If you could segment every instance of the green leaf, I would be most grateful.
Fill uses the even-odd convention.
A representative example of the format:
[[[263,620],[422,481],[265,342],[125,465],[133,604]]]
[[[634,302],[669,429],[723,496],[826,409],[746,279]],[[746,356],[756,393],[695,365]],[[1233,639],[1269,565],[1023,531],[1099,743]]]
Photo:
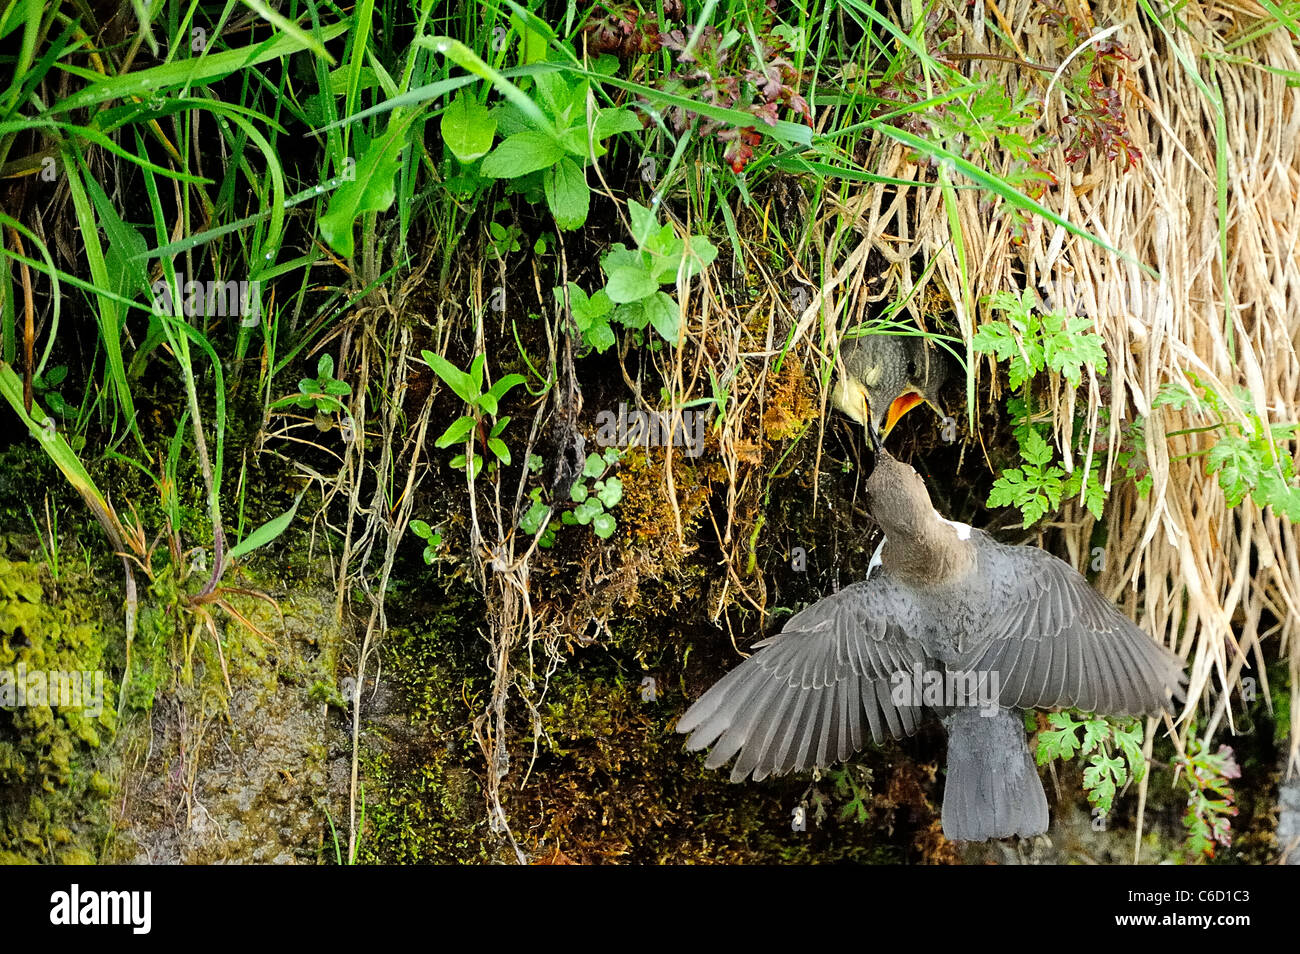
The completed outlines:
[[[1104,717],[1095,717],[1083,722],[1083,738],[1080,751],[1084,754],[1090,753],[1109,740],[1111,733],[1110,725]]]
[[[534,81],[539,100],[544,109],[554,118],[560,118],[563,113],[572,110],[578,89],[587,87],[584,83],[575,88],[570,86],[563,74],[556,72],[542,72],[534,75]]]
[[[571,309],[580,330],[585,331],[593,321],[607,315],[613,308],[613,303],[603,288],[596,291],[590,297],[574,283],[569,283]]]
[[[475,386],[470,376],[457,368],[443,357],[425,349],[421,353],[425,360],[439,377],[465,402],[472,405],[476,403],[480,393],[479,388]]]
[[[581,227],[586,221],[589,209],[590,195],[584,172],[573,160],[566,157],[544,174],[544,189],[547,202],[558,227],[563,230],[572,230]]]
[[[594,125],[594,137],[599,141],[623,132],[638,132],[643,128],[640,118],[629,108],[608,108],[600,110]]]
[[[1113,732],[1116,743],[1124,755],[1128,763],[1130,772],[1136,781],[1141,781],[1146,769],[1145,759],[1142,751],[1143,731],[1140,721],[1134,719],[1130,719],[1113,727]]]
[[[259,526],[226,554],[229,560],[234,561],[261,547],[268,545],[280,536],[291,524],[305,491],[300,491],[289,509],[285,513]]]
[[[597,498],[593,497],[587,497],[573,512],[575,520],[581,525],[587,525],[591,523],[593,519],[603,513],[603,506]]]
[[[475,418],[466,415],[459,418],[450,425],[435,442],[435,446],[439,448],[445,448],[461,441],[475,424]]]
[[[1040,466],[1050,462],[1053,456],[1053,452],[1051,447],[1043,436],[1036,431],[1031,430],[1026,433],[1025,438],[1020,448],[1021,455],[1026,462]]]
[[[527,534],[534,534],[540,529],[549,509],[546,505],[538,501],[534,501],[520,522],[520,529]]]
[[[1198,404],[1197,399],[1187,387],[1180,382],[1167,382],[1159,387],[1157,394],[1152,404],[1153,408],[1168,406],[1176,410],[1182,410],[1188,404]]]
[[[628,248],[621,243],[615,243],[610,251],[602,258],[601,263],[603,269],[608,276],[613,268],[624,267],[638,268],[642,270],[649,269],[646,261],[648,257],[638,250]]]
[[[1083,773],[1083,784],[1088,793],[1089,801],[1105,814],[1109,813],[1118,787],[1122,786],[1127,780],[1127,772],[1121,759],[1098,752],[1091,757]]]
[[[1020,468],[1012,468],[1004,471],[996,481],[991,489],[986,505],[990,507],[1001,507],[1018,506],[1020,501],[1026,492],[1024,485],[1024,474]]]
[[[584,461],[583,476],[589,478],[597,478],[603,473],[606,467],[604,459],[598,454],[594,453],[590,453]]]
[[[641,303],[637,301],[617,306],[611,318],[627,327],[638,331],[645,328],[649,321],[649,317]]]
[[[332,193],[326,213],[318,219],[320,233],[327,243],[343,258],[350,258],[354,249],[353,224],[363,214],[387,211],[396,196],[395,181],[401,162],[401,153],[406,145],[406,136],[412,122],[421,112],[415,111],[391,122],[386,132],[372,141],[356,165],[353,178],[346,181]]]
[[[592,527],[594,534],[602,539],[608,539],[614,532],[616,528],[616,521],[614,517],[607,513],[601,513],[594,516],[592,520]]]
[[[989,321],[982,324],[972,339],[972,345],[977,352],[994,355],[999,362],[1008,360],[1019,353],[1020,345],[1010,326],[1005,321]]]
[[[623,495],[623,485],[617,477],[611,477],[597,485],[597,495],[606,509],[611,509],[620,503]]]
[[[497,127],[497,120],[486,107],[465,90],[460,90],[444,111],[439,125],[444,141],[458,161],[464,164],[472,163],[487,154],[491,147]]]
[[[526,382],[526,378],[520,374],[515,373],[506,375],[496,381],[487,393],[493,397],[496,401],[502,400],[509,391],[518,386]]]
[[[49,369],[45,374],[39,377],[43,387],[50,388],[58,387],[64,380],[68,373],[68,367],[65,365],[59,365]]]
[[[1245,438],[1237,435],[1228,435],[1221,438],[1209,451],[1206,457],[1206,475],[1218,472],[1220,486],[1224,493],[1228,507],[1236,507],[1254,489],[1260,478],[1261,462]]]
[[[1050,728],[1039,731],[1036,759],[1038,765],[1042,765],[1057,758],[1068,760],[1072,759],[1079,749],[1079,743],[1075,733],[1079,726],[1068,713],[1049,713],[1048,718]]]
[[[672,225],[667,222],[655,230],[653,221],[649,224],[650,230],[644,240],[638,243],[642,250],[649,253],[653,256],[673,259],[672,269],[674,273],[686,246],[682,239],[677,237]]]
[[[431,527],[427,522],[419,519],[412,519],[408,525],[413,534],[422,539],[427,540],[431,533]]]
[[[692,277],[698,274],[710,265],[716,260],[718,253],[718,248],[706,238],[702,236],[691,236],[689,240],[690,253],[686,255],[687,269],[687,277]]]
[[[642,205],[631,198],[628,202],[628,212],[631,225],[631,231],[633,240],[638,247],[644,247],[650,237],[656,230],[658,226],[654,215],[648,207]]]
[[[617,266],[610,270],[606,291],[611,301],[620,304],[635,302],[644,299],[657,292],[658,284],[648,271],[640,267]]]
[[[642,307],[650,323],[663,339],[676,345],[680,331],[680,310],[676,302],[664,292],[657,291],[642,303]]]
[[[1300,488],[1291,485],[1280,476],[1271,467],[1261,472],[1258,484],[1253,494],[1256,503],[1262,507],[1272,507],[1276,515],[1284,517],[1294,523],[1300,522]]]
[[[507,446],[500,438],[490,437],[487,441],[488,448],[503,464],[508,465],[511,463],[511,456]]]
[[[557,141],[548,134],[534,130],[527,130],[514,134],[506,139],[484,159],[480,171],[483,176],[490,178],[517,178],[554,165],[563,157],[563,151]]]
[[[586,484],[580,480],[574,482],[570,490],[570,498],[576,503],[581,503],[588,499],[589,492]]]
[[[614,331],[606,321],[599,320],[594,322],[584,331],[583,336],[585,342],[595,349],[597,353],[604,353],[616,343],[616,337]]]

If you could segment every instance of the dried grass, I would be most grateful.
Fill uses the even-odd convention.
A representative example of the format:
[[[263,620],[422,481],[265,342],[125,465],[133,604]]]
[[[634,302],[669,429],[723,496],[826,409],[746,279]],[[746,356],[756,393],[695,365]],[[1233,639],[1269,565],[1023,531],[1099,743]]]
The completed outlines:
[[[907,297],[915,268],[937,257],[934,279],[950,299],[966,338],[974,326],[966,304],[997,290],[1071,285],[1106,342],[1110,361],[1110,418],[1102,469],[1107,484],[1110,537],[1099,588],[1131,610],[1149,633],[1190,660],[1187,717],[1204,696],[1212,715],[1197,727],[1207,738],[1232,716],[1224,689],[1238,683],[1244,667],[1266,695],[1265,659],[1287,659],[1293,692],[1290,766],[1300,768],[1300,644],[1297,635],[1300,570],[1294,526],[1248,500],[1232,511],[1198,455],[1216,439],[1212,433],[1168,434],[1205,422],[1166,407],[1150,410],[1158,387],[1193,371],[1225,395],[1243,386],[1270,423],[1300,421],[1300,366],[1294,346],[1300,326],[1300,92],[1263,67],[1300,71],[1300,51],[1281,28],[1231,51],[1245,62],[1210,59],[1269,15],[1254,3],[1184,6],[1189,31],[1175,37],[1207,86],[1221,90],[1225,123],[1227,260],[1220,261],[1214,107],[1170,50],[1158,28],[1126,2],[1068,6],[1096,30],[1121,23],[1115,37],[1133,58],[1122,96],[1141,159],[1133,171],[1094,159],[1085,171],[1068,175],[1044,201],[1058,213],[1160,273],[1159,286],[1134,265],[1056,227],[1040,228],[1016,246],[1004,219],[977,191],[958,191],[957,205],[967,268],[960,270],[940,189],[910,190],[874,184],[852,196],[842,212],[858,220],[863,238],[801,316],[795,337],[809,337],[824,321],[828,348],[865,308],[867,297]],[[1049,29],[1038,24],[1041,4],[1018,0],[985,11],[1012,34],[1024,60],[1052,65],[1062,58]],[[1154,489],[1145,500],[1115,471],[1120,434],[1136,415],[1143,415]],[[866,166],[881,175],[916,177],[906,149],[884,139],[872,143]],[[1069,462],[1074,394],[1057,380],[1053,403],[1059,446]],[[957,12],[966,32],[956,48],[968,53],[1005,53],[981,23]],[[1063,525],[1071,553],[1086,553],[1094,521],[1076,502]],[[1047,87],[1049,74],[980,59],[979,75]],[[871,249],[904,267],[890,269],[883,290],[864,291],[863,270]],[[1057,88],[1048,98],[1042,129],[1058,129],[1064,100]],[[1096,426],[1102,393],[1095,378],[1085,382],[1087,420]],[[987,365],[975,366],[977,400],[993,402]],[[1060,146],[1048,168],[1069,169]]]

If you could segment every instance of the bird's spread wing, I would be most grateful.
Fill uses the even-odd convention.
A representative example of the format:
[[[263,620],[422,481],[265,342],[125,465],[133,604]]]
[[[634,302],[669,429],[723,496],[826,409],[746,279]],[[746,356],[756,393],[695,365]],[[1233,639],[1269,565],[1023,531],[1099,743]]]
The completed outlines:
[[[717,769],[739,753],[730,778],[738,782],[751,773],[756,780],[814,766],[825,767],[846,758],[862,746],[867,731],[875,742],[912,734],[920,719],[920,705],[897,705],[890,699],[895,680],[926,668],[926,654],[920,643],[910,636],[912,609],[910,601],[884,573],[869,582],[858,583],[823,599],[794,616],[778,635],[756,644],[758,651],[709,689],[681,718],[676,731],[690,734],[685,747],[697,751],[717,742],[705,765]]]
[[[960,662],[962,670],[999,673],[1001,705],[1018,708],[1063,706],[1110,715],[1154,714],[1171,707],[1171,698],[1181,699],[1186,678],[1182,662],[1135,625],[1093,589],[1080,574],[1064,562],[1037,548],[1004,546],[980,534],[981,568],[997,563],[992,592],[994,610],[976,626]],[[984,555],[996,552],[996,561],[984,560]]]

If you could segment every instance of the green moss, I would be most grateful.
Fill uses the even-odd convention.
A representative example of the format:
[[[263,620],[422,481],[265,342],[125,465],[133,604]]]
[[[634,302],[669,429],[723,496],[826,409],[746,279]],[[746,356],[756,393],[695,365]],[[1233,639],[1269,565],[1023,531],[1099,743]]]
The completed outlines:
[[[702,755],[684,752],[683,739],[672,730],[685,699],[676,690],[651,695],[640,670],[615,671],[608,656],[591,666],[577,663],[554,674],[544,708],[538,758],[527,786],[512,792],[508,809],[517,833],[525,833],[526,847],[538,861],[666,863],[859,861],[876,863],[901,860],[898,848],[875,842],[876,828],[827,817],[819,827],[809,820],[804,831],[794,831],[791,814],[798,805],[809,806],[817,788],[804,776],[741,786],[728,783],[725,774],[705,769]],[[533,739],[514,756],[527,762]]]
[[[481,600],[470,590],[422,588],[423,599],[416,604],[413,597],[392,611],[413,621],[410,625],[391,629],[381,648],[386,684],[394,690],[392,712],[378,711],[368,720],[360,758],[366,802],[365,824],[358,857],[364,863],[436,863],[479,862],[489,858],[483,798],[476,771],[481,769],[481,756],[473,739],[472,720],[478,709],[470,702],[486,690],[487,685],[472,648],[482,645],[477,633],[483,612]]]
[[[0,793],[0,851],[43,862],[80,863],[94,858],[93,846],[107,823],[105,805],[113,787],[106,776],[94,767],[96,752],[115,732],[114,685],[109,675],[104,632],[93,611],[93,603],[83,591],[74,598],[51,599],[42,584],[42,566],[0,558]]]

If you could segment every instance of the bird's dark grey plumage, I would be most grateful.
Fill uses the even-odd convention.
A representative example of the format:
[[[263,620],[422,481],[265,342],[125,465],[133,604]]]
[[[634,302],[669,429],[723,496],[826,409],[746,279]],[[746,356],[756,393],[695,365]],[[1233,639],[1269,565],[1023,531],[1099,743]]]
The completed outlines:
[[[914,733],[924,711],[914,695],[894,701],[896,680],[916,681],[922,673],[979,674],[998,681],[997,703],[985,710],[967,705],[932,705],[949,732],[948,772],[943,809],[944,832],[952,840],[976,840],[1043,833],[1048,823],[1045,794],[1026,744],[1020,709],[1062,706],[1111,715],[1155,714],[1169,708],[1185,680],[1181,660],[1156,643],[1092,589],[1074,569],[1039,548],[1003,545],[980,531],[940,518],[917,472],[880,451],[867,485],[872,511],[886,532],[880,572],[821,600],[794,616],[779,634],[756,645],[758,651],[708,690],[678,722],[690,751],[715,746],[705,764],[716,769],[735,756],[732,781],[830,765],[849,756],[870,738],[876,743]]]

